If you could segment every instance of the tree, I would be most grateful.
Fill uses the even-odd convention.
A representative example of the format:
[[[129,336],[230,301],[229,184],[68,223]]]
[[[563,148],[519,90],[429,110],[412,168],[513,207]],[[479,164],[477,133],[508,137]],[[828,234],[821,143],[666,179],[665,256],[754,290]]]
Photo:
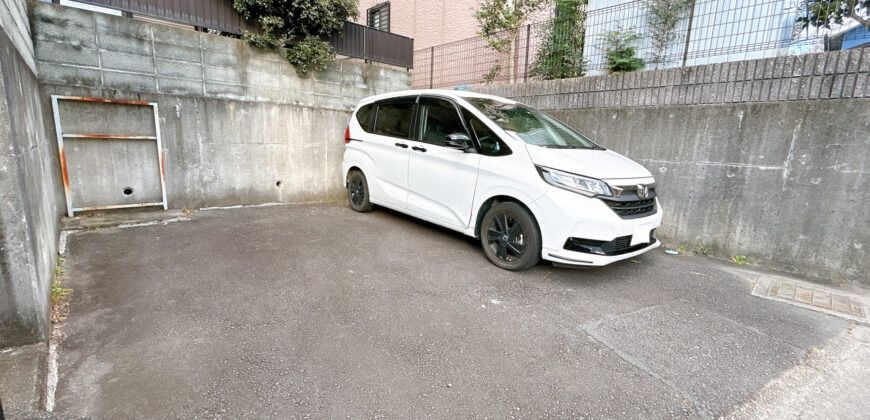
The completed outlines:
[[[234,7],[246,20],[256,20],[263,32],[246,31],[245,38],[252,46],[277,50],[289,45],[286,52],[287,60],[295,66],[298,73],[304,74],[311,70],[324,71],[329,61],[334,60],[335,54],[328,42],[324,41],[325,37],[341,31],[347,18],[356,17],[358,13],[356,0],[234,0]]]
[[[515,81],[515,71],[514,64],[516,53],[516,41],[519,31],[533,13],[541,9],[546,0],[484,0],[479,9],[474,13],[474,17],[478,20],[480,27],[478,34],[496,51],[500,53],[509,53],[510,62],[509,72],[511,84]],[[488,73],[494,76],[501,67],[497,65]]]
[[[807,0],[806,9],[808,15],[799,17],[795,20],[805,28],[808,26],[830,28],[832,24],[842,24],[844,19],[851,19],[859,23],[870,31],[870,20],[867,19],[870,14],[870,0],[817,0],[811,1]]]
[[[605,46],[605,57],[606,67],[614,73],[630,72],[640,70],[645,66],[645,60],[636,56],[636,49],[635,42],[642,37],[638,33],[627,31],[614,30],[606,33],[602,36]]]
[[[650,0],[647,16],[651,43],[654,48],[651,61],[657,65],[664,64],[667,60],[667,50],[678,35],[675,30],[678,25],[686,15],[690,8],[694,6],[694,0]]]
[[[543,28],[546,36],[541,46],[537,51],[535,60],[530,71],[532,76],[547,80],[584,76],[585,63],[583,54],[585,43],[585,26],[586,14],[585,7],[589,0],[556,0],[556,18]]]

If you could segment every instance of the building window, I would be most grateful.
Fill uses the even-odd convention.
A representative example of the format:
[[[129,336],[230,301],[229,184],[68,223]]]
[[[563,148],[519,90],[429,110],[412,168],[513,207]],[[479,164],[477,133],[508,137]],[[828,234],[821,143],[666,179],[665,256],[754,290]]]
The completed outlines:
[[[383,2],[372,7],[367,10],[367,26],[380,30],[388,32],[390,31],[390,2]]]

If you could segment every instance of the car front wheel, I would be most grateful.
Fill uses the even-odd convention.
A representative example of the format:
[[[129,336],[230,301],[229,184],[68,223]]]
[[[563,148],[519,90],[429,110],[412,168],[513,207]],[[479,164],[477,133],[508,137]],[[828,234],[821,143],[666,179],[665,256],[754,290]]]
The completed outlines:
[[[541,247],[541,234],[536,222],[528,210],[513,202],[501,202],[492,206],[483,217],[480,237],[483,250],[487,257],[492,263],[501,268],[514,271],[526,270],[534,266],[540,261]]]

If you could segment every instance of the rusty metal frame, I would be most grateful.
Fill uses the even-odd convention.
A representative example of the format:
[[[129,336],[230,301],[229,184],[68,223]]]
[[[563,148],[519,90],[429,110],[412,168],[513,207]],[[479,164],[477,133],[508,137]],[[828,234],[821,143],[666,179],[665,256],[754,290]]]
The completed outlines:
[[[168,209],[168,203],[166,193],[162,143],[160,131],[158,104],[154,102],[112,99],[77,96],[51,95],[53,114],[65,195],[68,216],[73,217],[76,212],[141,207],[162,206],[164,210]],[[156,141],[162,196],[162,201],[141,203],[73,208],[68,172],[64,147],[64,138],[75,139],[87,138],[96,139],[118,139]],[[60,100],[140,106],[150,106],[153,110],[153,114],[155,126],[155,135],[122,135],[91,133],[76,133],[68,134],[63,132],[60,117],[59,102]]]

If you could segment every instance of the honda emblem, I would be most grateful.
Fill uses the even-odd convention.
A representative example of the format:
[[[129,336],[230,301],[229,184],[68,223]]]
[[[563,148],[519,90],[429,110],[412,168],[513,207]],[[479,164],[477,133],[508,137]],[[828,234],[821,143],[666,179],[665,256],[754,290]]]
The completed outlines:
[[[637,184],[637,194],[638,198],[642,199],[646,199],[648,197],[649,191],[649,187],[646,185],[639,184],[638,186]]]

